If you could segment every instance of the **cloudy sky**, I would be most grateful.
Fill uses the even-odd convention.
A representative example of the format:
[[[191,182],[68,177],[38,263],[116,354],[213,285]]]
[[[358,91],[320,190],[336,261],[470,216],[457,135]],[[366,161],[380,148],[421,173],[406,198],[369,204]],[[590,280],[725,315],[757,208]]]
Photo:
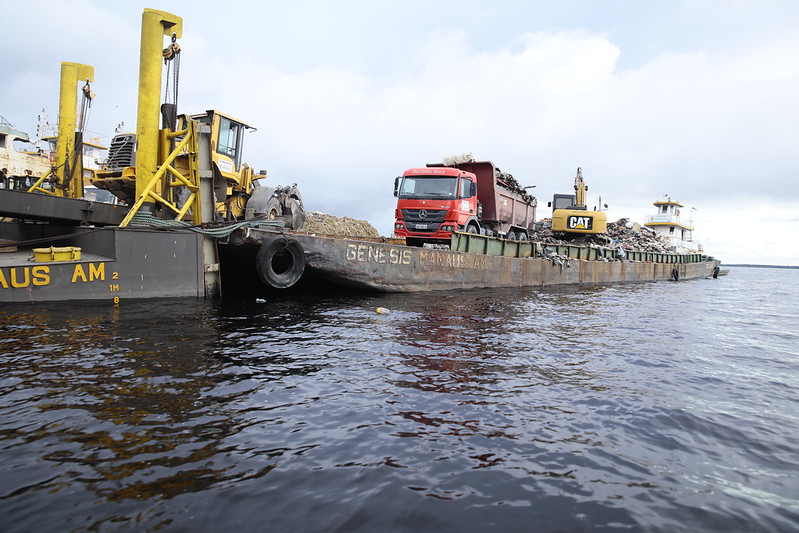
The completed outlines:
[[[1,57],[0,114],[19,128],[33,133],[42,108],[56,121],[61,60],[95,66],[94,101],[89,122],[89,130],[110,136],[118,124],[135,131],[141,13],[146,6],[183,17],[179,111],[187,114],[215,107],[259,128],[246,139],[245,160],[256,169],[267,169],[272,184],[299,183],[307,209],[369,220],[385,235],[390,234],[394,215],[393,179],[406,169],[465,152],[492,161],[525,185],[536,185],[540,219],[551,215],[545,204],[553,193],[570,193],[576,168],[580,165],[589,188],[589,204],[609,203],[609,220],[627,217],[640,222],[655,210],[651,203],[669,197],[684,204],[707,251],[728,263],[799,264],[799,2],[792,0],[649,0],[471,1],[467,0],[303,1],[150,1],[40,0],[34,4],[3,2],[5,52]]]

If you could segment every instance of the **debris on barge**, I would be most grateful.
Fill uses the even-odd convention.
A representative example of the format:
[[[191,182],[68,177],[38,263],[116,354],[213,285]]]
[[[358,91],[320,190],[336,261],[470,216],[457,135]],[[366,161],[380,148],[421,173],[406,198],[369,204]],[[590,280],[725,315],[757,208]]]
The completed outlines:
[[[553,285],[692,279],[719,276],[719,261],[700,253],[676,253],[654,232],[623,219],[609,225],[597,212],[589,212],[584,203],[584,184],[578,168],[574,197],[559,195],[567,200],[552,210],[564,220],[560,231],[553,231],[551,221],[534,222],[536,198],[526,199],[508,187],[508,177],[491,162],[476,162],[470,158],[456,162],[450,167],[433,164],[408,170],[393,182],[397,199],[395,238],[378,240],[373,237],[309,234],[269,228],[242,228],[233,233],[221,249],[223,256],[252,267],[261,283],[273,289],[286,289],[296,285],[335,286],[382,292],[409,292],[504,287],[543,287]],[[580,227],[567,221],[571,217],[580,220]],[[586,219],[602,219],[599,225]],[[487,208],[478,198],[492,205]]]
[[[359,237],[380,238],[379,231],[367,221],[346,217],[338,217],[330,214],[313,211],[306,213],[306,220],[299,232],[307,234],[329,235],[341,237]]]

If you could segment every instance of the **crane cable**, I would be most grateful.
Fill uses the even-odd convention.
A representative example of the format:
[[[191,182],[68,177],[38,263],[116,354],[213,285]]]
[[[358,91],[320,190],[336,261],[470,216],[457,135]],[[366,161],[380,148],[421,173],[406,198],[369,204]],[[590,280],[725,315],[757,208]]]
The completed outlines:
[[[166,74],[164,104],[172,104],[168,116],[164,117],[167,122],[166,126],[175,131],[177,124],[177,110],[179,90],[180,58],[181,47],[177,42],[177,37],[174,32],[171,39],[171,44],[163,50],[163,56],[166,69]],[[172,92],[170,96],[170,80],[172,83]],[[170,69],[171,63],[174,63],[174,69]]]
[[[172,33],[171,42],[162,52],[165,68],[165,89],[164,102],[161,108],[163,127],[167,128],[173,132],[177,131],[177,119],[178,115],[177,110],[178,103],[181,48],[177,41],[176,33]],[[167,194],[167,198],[172,202],[174,193],[173,188],[169,187]],[[170,95],[170,81],[172,84],[172,91]],[[170,143],[170,150],[174,147],[173,143]],[[174,62],[174,69],[170,68]],[[167,175],[172,175],[170,171]]]

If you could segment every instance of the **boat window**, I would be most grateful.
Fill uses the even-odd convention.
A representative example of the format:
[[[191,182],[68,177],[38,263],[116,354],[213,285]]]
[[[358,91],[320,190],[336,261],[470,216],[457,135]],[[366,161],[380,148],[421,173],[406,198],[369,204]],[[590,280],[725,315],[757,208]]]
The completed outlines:
[[[102,190],[92,186],[90,187],[86,187],[84,191],[84,198],[91,201],[105,203],[114,204],[118,204],[119,200],[114,194],[107,190]]]

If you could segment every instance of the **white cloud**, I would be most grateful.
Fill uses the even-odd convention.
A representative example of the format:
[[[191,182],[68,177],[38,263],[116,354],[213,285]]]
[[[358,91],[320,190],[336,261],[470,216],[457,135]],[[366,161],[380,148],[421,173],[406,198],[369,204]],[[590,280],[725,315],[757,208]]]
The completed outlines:
[[[553,193],[570,191],[575,168],[582,165],[595,204],[598,195],[613,208],[648,209],[663,193],[717,215],[697,229],[726,252],[734,254],[740,218],[751,220],[751,227],[769,227],[778,242],[760,239],[770,251],[761,255],[799,264],[796,252],[783,252],[779,242],[795,236],[795,222],[770,223],[764,219],[774,204],[784,213],[799,213],[796,144],[798,137],[799,39],[782,25],[756,33],[749,27],[746,46],[721,40],[639,59],[634,67],[620,67],[623,55],[652,47],[642,29],[636,42],[618,42],[602,27],[508,33],[497,30],[515,23],[512,10],[492,7],[491,25],[482,33],[471,31],[473,18],[455,16],[436,25],[419,23],[394,8],[381,21],[377,6],[360,15],[323,8],[309,20],[285,6],[274,13],[274,31],[248,32],[234,38],[218,29],[239,20],[252,30],[254,18],[240,7],[233,6],[218,17],[185,8],[180,105],[187,113],[215,107],[253,124],[259,131],[249,135],[244,157],[256,169],[267,168],[274,183],[299,182],[308,208],[367,219],[389,234],[393,219],[392,179],[406,168],[440,160],[443,156],[467,151],[494,162],[526,184],[534,184],[542,207]],[[101,5],[83,1],[82,6],[105,29],[98,35],[93,21],[90,37],[54,17],[42,17],[49,43],[33,45],[29,62],[3,60],[5,70],[14,73],[0,90],[4,116],[12,100],[18,113],[24,101],[30,117],[57,98],[57,65],[53,43],[64,43],[64,59],[95,64],[97,97],[90,127],[109,131],[122,119],[132,128],[135,118],[139,16],[121,20],[135,9]],[[714,18],[713,4],[693,3],[687,9],[693,20],[728,21]],[[68,20],[64,2],[51,2],[55,16]],[[308,25],[292,32],[288,23],[308,20]],[[700,43],[701,32],[688,36]],[[45,56],[51,64],[40,67]]]

